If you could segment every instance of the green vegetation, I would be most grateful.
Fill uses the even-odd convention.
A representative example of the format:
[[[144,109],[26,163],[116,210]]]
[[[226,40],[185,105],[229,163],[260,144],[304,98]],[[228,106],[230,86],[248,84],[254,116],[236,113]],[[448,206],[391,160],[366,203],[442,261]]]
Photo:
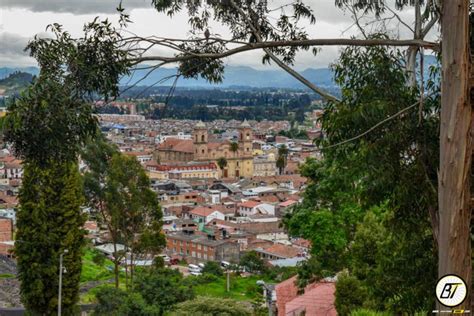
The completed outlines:
[[[241,256],[239,264],[240,266],[245,267],[246,271],[253,273],[265,272],[266,268],[265,263],[260,257],[257,253],[257,252],[252,250],[245,253]]]
[[[223,271],[219,263],[212,261],[208,261],[210,262],[207,262],[201,272],[204,274],[209,274],[219,277],[223,275]]]
[[[102,259],[104,260],[102,264],[98,264],[94,259],[97,255],[97,250],[87,249],[83,257],[82,262],[83,262],[81,275],[80,279],[81,283],[91,281],[95,281],[108,280],[113,279],[114,275],[110,268],[113,267],[113,262],[106,258]]]
[[[197,296],[206,296],[233,299],[239,301],[252,301],[261,295],[262,291],[260,287],[255,283],[259,280],[263,280],[269,282],[273,281],[268,278],[263,276],[256,276],[242,277],[238,275],[232,274],[230,276],[230,291],[226,292],[226,274],[218,278],[213,278],[208,281],[210,282],[200,283],[200,277],[188,277],[190,281],[194,279],[197,284],[193,287]]]
[[[205,297],[198,297],[195,299],[191,300],[178,304],[169,315],[182,316],[204,315],[207,316],[252,316],[251,311],[241,304],[240,304],[234,300],[226,299],[220,299]]]
[[[91,208],[97,209],[96,216],[108,229],[113,245],[124,244],[131,254],[130,261],[138,257],[158,253],[161,249],[165,242],[161,229],[162,213],[156,195],[150,188],[150,181],[143,168],[135,157],[129,157],[119,152],[117,148],[106,141],[101,135],[97,135],[94,139],[90,141],[82,152],[82,156],[89,169],[84,175],[84,183],[86,200]],[[113,255],[115,286],[119,288],[119,263],[125,256],[124,251],[115,251]],[[130,285],[133,287],[134,265],[127,271],[125,280],[127,284],[130,276]]]
[[[341,278],[337,284],[336,300],[339,314],[347,315],[352,307],[361,307],[389,312],[393,314],[405,313],[412,314],[420,310],[430,310],[434,303],[434,297],[426,294],[433,290],[437,272],[436,253],[431,217],[437,208],[437,194],[436,189],[438,164],[439,90],[434,81],[429,81],[423,108],[406,112],[403,117],[387,123],[380,131],[356,138],[351,142],[339,143],[365,131],[379,122],[416,102],[421,94],[417,89],[408,86],[405,69],[398,61],[402,59],[402,52],[381,47],[365,48],[348,47],[342,52],[339,62],[334,66],[336,81],[341,87],[342,102],[330,102],[326,106],[322,122],[327,138],[317,143],[323,148],[324,160],[309,159],[301,169],[301,174],[309,178],[309,184],[304,194],[304,201],[284,220],[291,234],[304,237],[312,241],[312,258],[302,266],[299,272],[301,286],[316,279],[348,269],[349,276]]]
[[[0,274],[0,279],[3,278],[15,278],[15,275],[13,274],[7,273],[4,273]]]

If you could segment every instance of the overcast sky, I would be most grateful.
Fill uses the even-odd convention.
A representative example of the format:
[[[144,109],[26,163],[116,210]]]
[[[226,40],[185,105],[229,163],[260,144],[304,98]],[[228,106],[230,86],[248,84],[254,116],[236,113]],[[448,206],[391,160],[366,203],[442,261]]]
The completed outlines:
[[[98,16],[116,21],[118,16],[115,9],[120,0],[0,0],[0,66],[35,66],[35,61],[22,51],[28,41],[37,34],[44,36],[46,26],[54,22],[61,24],[74,36],[80,36],[83,24]],[[142,35],[154,35],[168,37],[186,37],[189,28],[187,24],[187,17],[185,13],[179,14],[171,18],[156,12],[151,6],[151,0],[123,0],[123,6],[130,14],[133,21],[129,28],[132,32]],[[355,27],[349,28],[353,23],[350,13],[337,9],[334,5],[334,0],[308,0],[304,2],[312,6],[317,19],[317,24],[306,26],[311,38],[323,38],[346,37],[359,34]],[[299,69],[325,67],[336,59],[338,47],[325,48],[315,57],[309,53],[299,53],[295,67]],[[266,67],[261,64],[261,52],[254,51],[225,59],[229,65],[245,65],[257,68]],[[394,22],[392,26],[394,34],[402,38],[406,38],[410,36],[408,29]],[[227,34],[226,29],[219,25],[213,24],[211,32],[223,35]],[[400,16],[410,24],[413,10],[406,10]],[[275,7],[290,0],[269,0],[270,4]],[[431,37],[436,37],[436,32],[432,32]]]

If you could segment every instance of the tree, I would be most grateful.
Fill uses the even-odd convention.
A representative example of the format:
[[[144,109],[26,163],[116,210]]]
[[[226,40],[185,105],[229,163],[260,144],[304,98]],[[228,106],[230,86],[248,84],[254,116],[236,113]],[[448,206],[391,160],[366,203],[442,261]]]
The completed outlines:
[[[218,277],[222,276],[223,274],[222,268],[220,267],[219,263],[212,261],[210,261],[205,264],[203,269],[202,270],[202,274],[206,273],[214,275]]]
[[[107,207],[115,219],[116,228],[120,231],[120,236],[126,248],[130,253],[130,278],[131,284],[133,287],[134,267],[134,261],[138,255],[157,254],[166,242],[161,232],[162,222],[162,214],[156,194],[150,189],[150,181],[145,171],[138,161],[135,157],[129,157],[119,153],[112,156],[109,166],[109,171],[106,180],[106,187],[105,198],[107,202]]]
[[[198,297],[198,298],[181,303],[176,306],[171,314],[172,315],[191,315],[214,316],[248,316],[252,315],[251,312],[240,303],[235,300],[211,297]]]
[[[278,148],[278,154],[276,162],[276,166],[279,170],[279,175],[283,174],[283,172],[287,164],[288,148],[284,144]]]
[[[466,281],[468,293],[471,293],[472,285],[471,241],[471,170],[473,148],[472,143],[472,130],[473,122],[470,96],[469,75],[471,59],[469,47],[469,32],[470,28],[469,17],[469,1],[456,0],[443,3],[441,28],[443,41],[442,50],[442,63],[443,67],[442,80],[440,142],[439,203],[439,235],[438,239],[439,257],[439,277],[449,274],[457,274]],[[470,294],[458,309],[471,309],[471,303]]]
[[[362,307],[367,298],[367,294],[360,281],[356,278],[345,273],[341,273],[338,277],[336,290],[335,297],[335,305],[339,315],[343,316],[352,315],[352,312],[357,309]]]
[[[20,191],[20,207],[17,214],[17,230],[15,250],[18,267],[18,274],[21,284],[21,300],[28,311],[34,315],[55,314],[57,309],[58,296],[59,255],[68,250],[64,255],[63,264],[66,271],[62,286],[62,309],[65,314],[73,314],[79,297],[79,283],[82,266],[81,259],[83,253],[82,248],[84,244],[84,232],[82,228],[85,221],[85,217],[80,210],[83,200],[80,177],[77,164],[70,162],[50,163],[47,168],[40,167],[33,163],[24,163],[24,170],[23,185]]]
[[[299,277],[312,280],[336,273],[345,268],[367,289],[367,304],[394,312],[414,312],[420,309],[430,309],[434,299],[423,294],[434,286],[436,265],[436,190],[434,186],[436,179],[437,161],[432,158],[438,150],[436,132],[439,125],[439,87],[431,80],[429,86],[429,97],[425,97],[422,112],[405,110],[403,119],[392,115],[415,104],[419,92],[406,85],[406,72],[398,62],[401,53],[381,47],[359,48],[348,47],[343,51],[338,63],[334,67],[337,82],[341,87],[342,102],[328,104],[322,122],[327,138],[318,142],[323,151],[324,160],[309,159],[301,169],[301,174],[309,179],[303,202],[284,220],[291,234],[302,236],[312,241],[311,266],[304,265]],[[354,137],[387,117],[398,120],[386,122],[381,133]],[[377,221],[363,220],[369,212],[380,214]],[[416,286],[405,287],[400,282],[409,278]],[[397,262],[417,262],[408,266]]]
[[[220,168],[222,173],[222,177],[224,177],[224,172],[223,174],[224,169],[227,165],[227,159],[224,157],[220,157],[219,159],[218,157],[217,164],[219,168]]]
[[[97,316],[104,315],[123,316],[121,315],[132,316],[157,316],[161,315],[159,309],[155,306],[151,305],[147,305],[143,299],[138,293],[128,292],[120,289],[107,287],[102,287],[96,295],[97,303],[92,314]]]
[[[95,249],[94,250],[92,256],[92,260],[94,263],[95,264],[99,266],[103,266],[105,264],[106,256],[101,252]]]
[[[236,154],[239,149],[239,146],[237,142],[231,142],[230,147],[230,151],[234,153],[234,155]]]
[[[256,272],[263,272],[265,269],[265,264],[263,260],[258,256],[257,252],[256,252],[252,250],[247,252],[241,256],[239,265],[246,268],[247,271],[255,273]]]
[[[122,242],[130,252],[130,281],[133,286],[134,259],[139,256],[153,255],[160,251],[164,243],[164,237],[161,233],[162,215],[155,193],[150,189],[149,180],[143,168],[135,158],[123,155],[112,145],[108,144],[102,136],[98,136],[88,144],[83,152],[83,158],[90,169],[84,174],[85,184],[85,193],[90,206],[98,210],[101,220],[108,228],[114,247],[114,269],[116,288],[119,284],[119,265],[126,253],[117,250],[117,245]]]
[[[161,314],[171,309],[177,303],[193,299],[194,297],[194,292],[191,286],[184,283],[183,275],[179,271],[166,268],[160,269],[153,269],[143,272],[138,275],[134,289],[142,296],[147,304],[157,306]]]

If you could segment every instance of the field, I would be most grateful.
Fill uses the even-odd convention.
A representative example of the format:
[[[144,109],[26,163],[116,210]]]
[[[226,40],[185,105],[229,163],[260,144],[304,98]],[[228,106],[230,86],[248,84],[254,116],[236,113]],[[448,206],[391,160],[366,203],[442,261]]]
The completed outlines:
[[[244,277],[233,275],[230,278],[230,291],[226,292],[226,276],[224,275],[211,282],[204,284],[200,284],[194,287],[195,292],[197,296],[207,296],[223,298],[229,298],[241,301],[254,301],[262,292],[262,288],[255,283],[259,280],[270,281],[260,276],[252,276]]]

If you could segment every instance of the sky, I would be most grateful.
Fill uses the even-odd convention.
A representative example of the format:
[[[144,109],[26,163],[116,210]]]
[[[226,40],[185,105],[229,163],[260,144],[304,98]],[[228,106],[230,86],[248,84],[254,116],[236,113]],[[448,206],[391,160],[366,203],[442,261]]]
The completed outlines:
[[[117,21],[118,15],[115,9],[120,1],[114,0],[0,0],[0,66],[16,67],[35,66],[35,60],[31,58],[23,50],[28,41],[36,35],[41,36],[47,36],[46,25],[53,23],[59,23],[74,36],[80,37],[84,23],[93,20],[97,15],[101,18],[108,18],[112,21]],[[149,35],[184,38],[189,34],[188,18],[185,12],[179,14],[171,18],[154,10],[151,6],[151,0],[123,0],[122,5],[130,15],[133,22],[129,27],[130,31],[144,36]],[[337,38],[355,36],[359,35],[358,29],[354,27],[350,12],[339,9],[334,6],[334,0],[305,0],[305,3],[310,5],[314,12],[317,20],[316,24],[303,23],[311,38]],[[297,56],[294,68],[299,70],[326,67],[337,59],[339,47],[325,47],[315,56],[308,52],[301,52]],[[225,60],[227,65],[250,66],[256,68],[273,67],[261,65],[262,51],[252,51],[230,57]],[[388,28],[393,35],[402,38],[410,38],[410,31],[394,18]],[[214,24],[210,26],[212,33],[224,36],[229,33],[222,25]],[[400,17],[410,25],[413,12],[412,8],[399,13]],[[290,0],[268,0],[271,7],[277,7],[282,4],[290,2]],[[432,31],[428,39],[435,39],[438,32]],[[372,16],[366,20],[372,20]]]

